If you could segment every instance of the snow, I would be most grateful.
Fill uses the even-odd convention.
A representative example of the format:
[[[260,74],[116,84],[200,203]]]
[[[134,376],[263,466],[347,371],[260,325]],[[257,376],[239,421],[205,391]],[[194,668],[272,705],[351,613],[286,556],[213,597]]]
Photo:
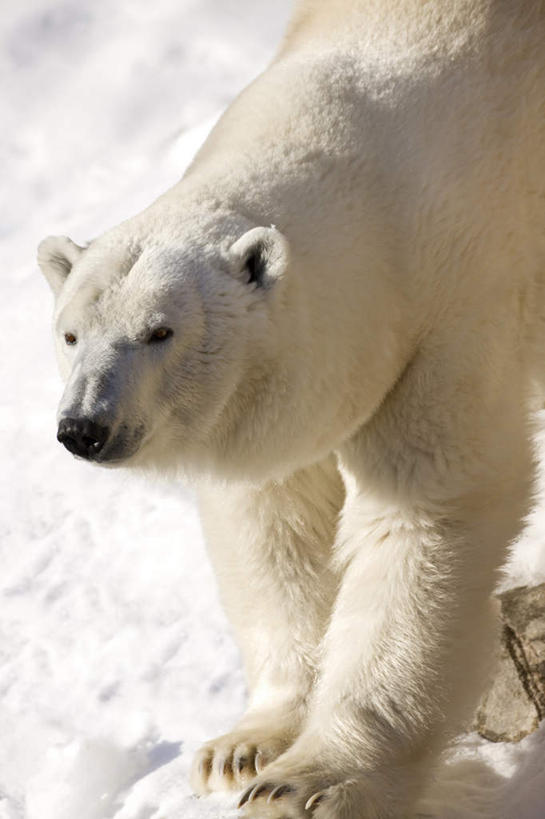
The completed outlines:
[[[229,819],[236,815],[233,796],[197,800],[191,795],[187,776],[192,754],[200,742],[228,729],[244,708],[245,688],[237,650],[218,601],[191,493],[187,488],[150,482],[121,471],[100,470],[69,458],[55,440],[55,410],[60,391],[50,336],[51,297],[34,261],[36,243],[48,233],[67,233],[81,242],[142,208],[178,178],[222,109],[269,60],[288,14],[288,0],[116,0],[28,0],[3,6],[0,20],[3,128],[0,137],[2,167],[0,247],[2,253],[0,443],[5,477],[0,498],[0,593],[2,604],[0,626],[0,819]],[[447,819],[541,819],[545,813],[545,728],[515,746],[489,744],[472,734],[459,739],[439,772],[421,813]],[[544,518],[542,502],[513,557],[506,584],[545,581]]]

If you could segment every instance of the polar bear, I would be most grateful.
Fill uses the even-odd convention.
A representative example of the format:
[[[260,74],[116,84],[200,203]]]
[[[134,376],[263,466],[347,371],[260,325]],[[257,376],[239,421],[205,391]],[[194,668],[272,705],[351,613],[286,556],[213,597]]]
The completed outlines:
[[[197,755],[192,776],[196,792],[244,788],[239,803],[248,814],[314,819],[399,819],[410,813],[440,748],[468,715],[488,669],[493,621],[488,602],[506,552],[528,508],[532,482],[531,407],[543,367],[545,244],[545,11],[541,0],[379,0],[306,0],[299,5],[273,64],[229,107],[181,181],[143,212],[81,248],[66,237],[47,238],[39,247],[39,263],[56,296],[55,331],[59,362],[66,386],[59,408],[58,439],[74,455],[98,463],[184,473],[197,482],[204,528],[225,606],[241,645],[250,691],[249,710],[232,732],[208,743]]]

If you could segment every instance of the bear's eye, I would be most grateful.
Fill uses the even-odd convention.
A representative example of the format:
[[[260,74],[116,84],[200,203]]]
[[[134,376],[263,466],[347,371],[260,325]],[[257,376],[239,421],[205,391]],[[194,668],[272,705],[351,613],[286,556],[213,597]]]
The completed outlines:
[[[263,282],[267,266],[265,254],[261,246],[257,246],[245,260],[245,266],[248,278],[246,283],[251,284],[255,283],[258,287],[263,285]]]
[[[73,345],[77,343],[77,338],[73,333],[67,332],[64,334],[64,338],[67,345]]]
[[[165,327],[160,327],[153,331],[150,335],[148,339],[148,343],[152,343],[161,342],[169,338],[173,333],[172,329]]]

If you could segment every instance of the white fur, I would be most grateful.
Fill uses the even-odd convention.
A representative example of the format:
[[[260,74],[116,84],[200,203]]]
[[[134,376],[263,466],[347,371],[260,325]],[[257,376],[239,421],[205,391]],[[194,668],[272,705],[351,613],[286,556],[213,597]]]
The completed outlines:
[[[308,799],[316,819],[405,817],[420,792],[437,750],[470,712],[487,670],[493,625],[488,600],[508,547],[528,507],[533,473],[530,410],[535,381],[542,381],[545,167],[545,7],[541,0],[379,0],[307,0],[299,5],[276,60],[227,110],[182,181],[145,211],[81,249],[64,238],[41,245],[40,262],[57,296],[55,317],[60,363],[68,385],[58,416],[91,418],[111,431],[103,462],[190,472],[199,478],[203,521],[226,607],[241,644],[252,695],[248,712],[234,732],[206,745],[196,759],[192,781],[199,792],[251,783],[257,788],[245,803],[247,812],[302,819]],[[151,330],[169,326],[174,336],[162,344],[148,344]],[[76,333],[79,343],[66,347],[63,333]]]

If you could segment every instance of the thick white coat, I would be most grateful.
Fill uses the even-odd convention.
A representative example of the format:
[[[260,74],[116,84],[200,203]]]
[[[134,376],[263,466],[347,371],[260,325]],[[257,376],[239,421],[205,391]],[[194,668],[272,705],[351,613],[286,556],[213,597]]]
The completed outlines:
[[[340,0],[308,0],[298,6],[276,60],[227,110],[181,182],[144,211],[81,249],[66,239],[45,239],[39,261],[57,295],[55,322],[60,362],[67,384],[58,419],[85,417],[108,428],[109,440],[97,461],[188,473],[198,479],[203,520],[225,605],[243,651],[251,693],[248,713],[231,734],[208,743],[197,756],[192,781],[199,792],[251,784],[243,799],[247,812],[299,819],[313,811],[315,819],[399,819],[406,816],[425,784],[435,752],[470,713],[489,665],[493,621],[488,602],[499,568],[528,508],[532,483],[531,408],[543,374],[545,241],[545,8],[542,0]],[[149,343],[158,326],[174,330],[165,343]],[[64,333],[76,335],[77,344],[65,345]]]

